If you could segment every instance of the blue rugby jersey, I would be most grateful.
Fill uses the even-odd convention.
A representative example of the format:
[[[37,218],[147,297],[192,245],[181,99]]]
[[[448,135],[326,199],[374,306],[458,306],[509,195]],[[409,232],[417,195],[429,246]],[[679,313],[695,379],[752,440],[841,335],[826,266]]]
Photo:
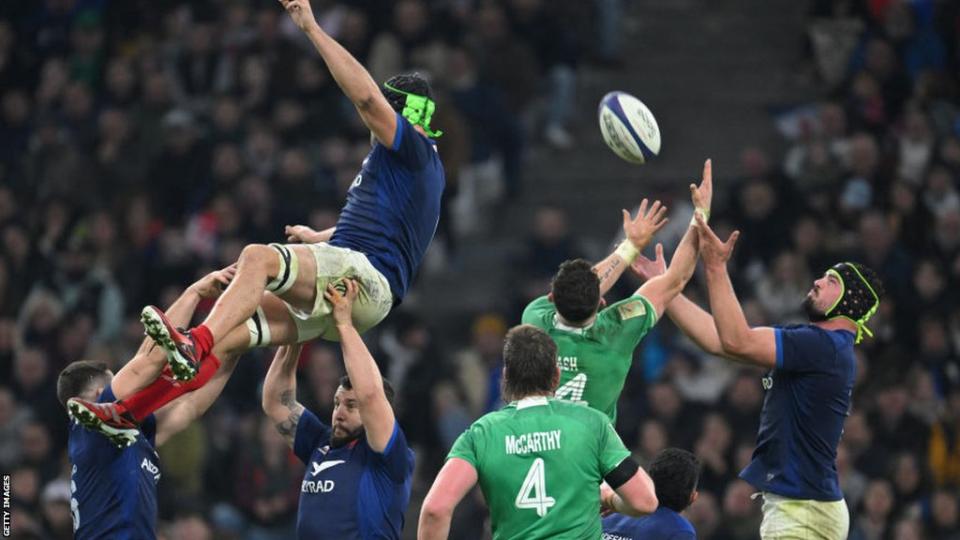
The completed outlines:
[[[834,501],[843,499],[836,468],[836,457],[845,419],[850,409],[852,391],[856,375],[856,362],[854,352],[854,333],[845,330],[831,331],[808,324],[776,327],[776,367],[762,380],[766,393],[762,410],[756,448],[751,462],[739,476],[759,489],[789,498]]]
[[[124,449],[119,449],[103,436],[88,430],[75,422],[71,422],[69,430],[68,455],[72,465],[71,486],[72,495],[71,504],[76,540],[102,539],[117,540],[134,539],[138,540],[155,538],[157,511],[157,484],[160,478],[159,457],[155,449],[156,419],[151,414],[141,425],[141,433],[134,444]],[[99,397],[98,402],[111,402],[116,399],[109,386]]]
[[[634,518],[619,514],[613,514],[603,519],[603,540],[696,540],[696,531],[690,522],[680,514],[669,508],[661,506],[652,514],[638,518]]]
[[[348,191],[346,204],[342,210],[329,244],[364,253],[375,268],[382,273],[389,283],[396,303],[403,298],[435,233],[439,219],[441,197],[445,183],[444,169],[433,141],[416,131],[406,119],[397,113],[397,126],[393,146],[389,148],[377,142],[363,162],[362,168]]]
[[[404,525],[404,515],[409,502],[415,454],[409,449],[403,430],[395,423],[393,434],[383,453],[377,453],[368,446],[365,436],[339,448],[331,448],[329,444],[332,430],[308,410],[304,410],[299,422],[294,443],[294,452],[306,465],[300,496],[297,521],[297,538],[310,540],[399,539]]]

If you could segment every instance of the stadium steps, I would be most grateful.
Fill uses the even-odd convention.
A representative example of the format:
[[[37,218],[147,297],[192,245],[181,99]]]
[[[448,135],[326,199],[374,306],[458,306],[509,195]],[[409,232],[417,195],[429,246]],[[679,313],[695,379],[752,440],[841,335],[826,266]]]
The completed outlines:
[[[502,296],[490,293],[503,287],[508,276],[511,248],[517,244],[513,231],[528,231],[533,211],[544,204],[558,205],[569,211],[571,226],[578,235],[601,245],[619,229],[619,208],[633,206],[644,196],[658,196],[668,192],[685,197],[685,185],[698,178],[703,158],[713,157],[715,176],[721,182],[737,176],[741,149],[752,144],[776,151],[778,138],[769,115],[769,108],[810,99],[815,92],[792,75],[800,59],[803,40],[805,2],[782,0],[633,0],[628,6],[623,39],[626,67],[615,71],[584,66],[580,71],[577,113],[573,131],[578,143],[573,151],[559,152],[538,144],[530,153],[522,196],[508,201],[488,235],[463,240],[468,247],[453,268],[421,278],[431,289],[431,311],[441,322],[460,312],[502,306]],[[657,116],[663,139],[662,153],[652,163],[638,167],[621,161],[603,145],[596,122],[596,108],[603,94],[620,89],[640,97]],[[465,296],[464,280],[478,283]]]

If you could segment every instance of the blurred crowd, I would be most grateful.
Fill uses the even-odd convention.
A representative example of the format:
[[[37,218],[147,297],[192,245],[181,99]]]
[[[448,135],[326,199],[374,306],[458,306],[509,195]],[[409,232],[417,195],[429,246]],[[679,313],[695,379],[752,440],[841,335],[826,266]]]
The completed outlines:
[[[233,261],[245,243],[277,241],[285,224],[331,227],[370,140],[321,62],[274,1],[13,0],[0,3],[0,469],[12,475],[14,531],[26,538],[71,538],[65,415],[55,396],[55,374],[78,358],[103,360],[118,368],[131,356],[143,334],[136,315],[144,304],[168,305],[181,288],[203,273]],[[878,270],[889,292],[858,351],[858,381],[837,464],[852,519],[851,539],[960,538],[960,288],[960,8],[955,2],[928,0],[813,0],[811,4],[806,60],[826,96],[777,120],[790,147],[781,156],[761,147],[744,149],[736,188],[718,193],[714,222],[721,235],[741,229],[732,275],[751,324],[801,322],[800,301],[815,277],[836,260],[856,259]],[[483,200],[521,192],[524,157],[532,144],[568,149],[574,142],[570,127],[579,66],[618,67],[622,62],[618,31],[620,0],[398,0],[314,1],[322,26],[383,80],[395,72],[417,68],[430,76],[440,104],[433,124],[445,131],[440,148],[449,179],[436,247],[453,253],[475,218],[468,210]],[[562,208],[540,210],[510,274],[514,300],[504,312],[479,313],[464,327],[433,328],[416,309],[399,310],[366,338],[398,392],[398,416],[417,453],[417,474],[404,536],[413,537],[420,502],[454,439],[474,418],[498,406],[501,337],[533,294],[541,294],[560,261],[585,254],[586,241],[569,231]],[[759,374],[704,355],[665,321],[643,341],[621,401],[618,430],[643,464],[665,446],[689,448],[704,461],[700,500],[687,511],[703,539],[756,539],[760,515],[751,487],[735,478],[753,448],[763,395]],[[259,410],[258,391],[271,351],[245,356],[221,398],[204,418],[161,448],[161,535],[169,539],[291,538],[302,467]],[[314,342],[301,358],[300,400],[322,418],[328,417],[342,365],[337,347]],[[482,502],[473,496],[455,514],[453,538],[472,539],[488,534]],[[696,278],[686,292],[702,303],[703,286]],[[611,296],[628,294],[637,284],[626,278]],[[669,251],[678,234],[663,233]]]
[[[776,120],[788,144],[781,156],[757,147],[743,150],[737,188],[724,193],[714,220],[722,238],[737,228],[743,233],[736,247],[734,283],[751,325],[804,322],[800,301],[826,267],[843,260],[857,260],[878,271],[888,292],[870,326],[874,335],[857,347],[857,382],[838,457],[839,478],[851,515],[851,540],[960,539],[960,533],[960,261],[960,3],[931,0],[824,0],[811,2],[808,30],[808,62],[824,91],[824,99],[796,109]],[[760,518],[759,505],[749,497],[755,490],[735,477],[751,456],[763,394],[758,373],[707,357],[666,322],[647,341],[637,366],[645,370],[621,401],[620,432],[633,441],[639,458],[649,459],[664,446],[680,446],[696,452],[704,462],[700,499],[689,511],[701,538],[754,539]],[[686,291],[704,303],[702,281]]]
[[[800,323],[807,320],[800,303],[812,284],[829,266],[844,260],[860,261],[878,271],[888,292],[869,327],[874,335],[857,347],[857,383],[837,462],[841,483],[851,514],[851,540],[960,539],[960,157],[960,3],[943,1],[825,0],[810,2],[804,61],[797,69],[823,89],[823,99],[790,109],[774,118],[786,144],[780,153],[762,145],[742,149],[738,178],[724,178],[715,203],[713,225],[723,239],[736,229],[742,232],[731,267],[735,287],[751,325]],[[700,498],[687,512],[701,539],[756,539],[761,509],[753,488],[736,477],[752,455],[764,395],[759,372],[706,355],[666,320],[644,339],[620,402],[618,430],[643,464],[667,446],[693,450],[704,463]],[[587,241],[574,235],[561,208],[543,208],[536,214],[524,254],[517,259],[512,278],[520,278],[509,319],[514,321],[523,305],[546,288],[559,262],[590,251]],[[688,222],[693,209],[681,199],[672,203],[672,222],[659,236],[669,256]],[[705,283],[696,276],[685,293],[706,306]],[[611,294],[610,301],[628,295],[638,283],[625,278]]]
[[[66,418],[54,395],[58,370],[76,359],[104,359],[117,369],[131,356],[142,336],[136,316],[145,304],[168,305],[182,287],[209,270],[231,263],[246,243],[282,240],[283,225],[302,223],[321,229],[332,226],[361,160],[369,150],[369,135],[318,57],[275,1],[11,0],[0,4],[0,430],[0,470],[12,474],[15,531],[24,537],[71,537],[69,467],[65,458]],[[570,127],[580,62],[615,68],[620,63],[618,37],[620,0],[573,1],[517,0],[504,1],[318,0],[313,5],[323,28],[359,59],[379,82],[400,71],[419,70],[431,79],[439,106],[433,122],[445,132],[441,146],[448,182],[436,248],[452,252],[464,230],[470,231],[471,208],[519,192],[524,155],[533,143],[567,150],[574,142]],[[206,419],[163,448],[162,519],[167,538],[205,538],[212,534],[248,538],[288,538],[302,470],[260,413],[257,394],[270,353],[248,354],[221,400]],[[413,314],[395,316],[381,339],[373,335],[386,370],[407,397],[404,415],[433,407],[430,397],[436,379],[420,355],[441,364],[426,327]],[[321,344],[304,353],[302,396],[326,418],[342,365],[337,350]],[[443,450],[433,427],[409,420],[411,441],[436,450],[422,452],[439,464]],[[460,426],[448,423],[443,438],[445,445]],[[459,390],[451,388],[444,395],[459,401]]]

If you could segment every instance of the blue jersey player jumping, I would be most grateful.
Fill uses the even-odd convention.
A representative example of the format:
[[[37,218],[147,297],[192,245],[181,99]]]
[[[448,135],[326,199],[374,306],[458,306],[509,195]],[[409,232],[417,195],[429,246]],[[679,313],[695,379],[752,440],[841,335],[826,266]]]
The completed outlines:
[[[206,411],[220,393],[236,364],[235,357],[225,357],[222,367],[218,362],[210,374],[209,383],[196,390],[175,381],[167,368],[165,355],[146,338],[138,353],[114,375],[105,363],[86,361],[71,362],[59,375],[57,383],[58,399],[67,407],[73,420],[69,429],[68,455],[72,466],[71,485],[71,505],[76,540],[103,540],[154,539],[157,514],[157,483],[161,476],[159,459],[156,449]],[[226,284],[229,269],[208,275],[187,289],[169,309],[170,318],[182,324],[188,322],[199,300],[219,295],[218,283]],[[150,402],[130,402],[130,410],[144,413],[137,419],[139,427],[122,418],[114,418],[114,423],[130,425],[119,428],[104,428],[98,413],[107,408],[98,404],[131,397],[141,388],[149,388]],[[163,401],[169,403],[152,414],[150,410]],[[82,409],[74,406],[78,399],[86,404]],[[86,426],[108,435],[106,438]]]
[[[148,305],[141,314],[148,334],[165,350],[179,379],[192,379],[202,359],[215,348],[220,355],[238,354],[252,347],[300,343],[319,337],[330,340],[338,339],[324,294],[327,285],[354,278],[360,287],[352,320],[360,333],[378,324],[406,294],[438,225],[445,175],[433,138],[441,134],[429,128],[435,106],[427,80],[417,74],[397,75],[380,87],[359,62],[318,26],[307,0],[281,0],[294,22],[302,29],[318,51],[339,86],[355,106],[364,124],[372,131],[373,146],[350,188],[336,227],[318,233],[302,226],[286,228],[289,239],[303,244],[248,245],[240,255],[236,277],[203,323],[188,332],[180,333],[157,308]]]
[[[668,316],[706,352],[770,369],[762,381],[765,393],[756,445],[751,462],[739,475],[763,493],[761,538],[798,538],[837,540],[848,538],[849,516],[838,481],[836,457],[845,419],[849,412],[856,365],[854,346],[865,334],[872,335],[865,325],[878,308],[884,290],[875,272],[858,263],[840,262],[815,281],[803,302],[810,324],[751,328],[747,323],[725,267],[736,241],[737,231],[723,243],[699,216],[700,251],[704,264],[712,316],[681,295],[667,307]],[[658,250],[657,262],[640,258],[632,266],[643,278],[663,272],[662,250]]]
[[[335,327],[339,333],[347,373],[336,392],[331,422],[328,426],[296,400],[296,370],[300,346],[280,347],[265,379],[263,391],[263,408],[306,467],[300,495],[297,523],[297,538],[310,540],[400,539],[410,495],[414,458],[403,432],[396,420],[390,402],[393,391],[380,372],[352,322],[352,306],[360,289],[354,280],[345,280],[345,295],[330,285],[325,297],[331,302]]]

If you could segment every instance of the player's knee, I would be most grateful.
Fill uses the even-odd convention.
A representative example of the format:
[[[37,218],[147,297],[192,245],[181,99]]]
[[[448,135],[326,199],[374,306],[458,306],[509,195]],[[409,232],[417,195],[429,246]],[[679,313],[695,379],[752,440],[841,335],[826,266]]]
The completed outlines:
[[[276,258],[276,252],[267,245],[259,244],[249,244],[243,248],[239,258],[240,263],[253,264],[267,266],[270,262]]]

